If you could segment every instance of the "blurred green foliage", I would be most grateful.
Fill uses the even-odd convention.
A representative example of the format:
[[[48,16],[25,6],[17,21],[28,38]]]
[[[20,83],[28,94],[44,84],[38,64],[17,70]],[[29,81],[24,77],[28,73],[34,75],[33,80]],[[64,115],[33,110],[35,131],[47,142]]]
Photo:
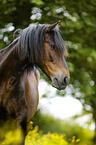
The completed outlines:
[[[30,23],[36,23],[37,21],[40,23],[53,23],[59,20],[61,20],[60,27],[61,33],[65,41],[69,54],[69,58],[67,58],[67,62],[69,67],[70,72],[71,80],[69,87],[71,90],[71,94],[76,98],[80,100],[84,107],[84,111],[88,113],[92,113],[94,121],[96,125],[96,0],[82,0],[84,1],[79,0],[73,1],[74,0],[67,1],[69,0],[45,0],[47,1],[41,0],[0,0],[0,47],[1,49],[8,45],[13,39],[12,35],[14,30],[20,28],[24,29],[23,28],[27,27]],[[96,130],[95,128],[94,140],[94,144],[96,144]],[[64,90],[62,93],[57,91],[58,94],[64,96],[65,92]],[[89,109],[85,106],[90,105],[90,109]],[[80,93],[79,97],[77,92],[81,92]],[[47,81],[46,77],[42,75],[43,76]],[[43,96],[46,97],[47,95]]]
[[[11,120],[11,122],[9,121],[3,124],[3,126],[0,126],[0,145],[14,145],[12,144],[16,145],[19,145],[22,141],[23,138],[21,130],[16,128],[16,126],[15,122]]]
[[[39,130],[44,134],[48,134],[49,132],[52,133],[57,133],[59,135],[64,135],[64,139],[69,143],[71,143],[72,139],[72,137],[76,136],[75,137],[75,140],[79,139],[80,141],[80,145],[86,144],[88,145],[92,145],[92,142],[93,132],[92,132],[88,129],[87,128],[85,129],[77,124],[74,120],[71,119],[67,120],[54,119],[51,115],[41,113],[41,112],[42,111],[38,110],[32,120],[33,122],[33,127],[38,126],[39,126]]]
[[[31,120],[30,123],[30,129],[27,136],[26,135],[25,145],[62,145],[83,145],[87,144],[88,145],[92,145],[92,141],[93,133],[89,130],[79,126],[79,125],[75,123],[71,120],[70,121],[55,119],[51,116],[48,116],[39,112],[38,114],[39,115],[36,114],[33,120],[36,123],[34,124]],[[23,138],[22,139],[22,134],[21,130],[16,129],[16,126],[15,122],[11,122],[13,121],[9,122],[8,122],[1,127],[0,128],[0,145],[19,145]],[[36,116],[40,115],[40,118],[38,122],[38,118]],[[38,126],[39,124],[39,128]]]

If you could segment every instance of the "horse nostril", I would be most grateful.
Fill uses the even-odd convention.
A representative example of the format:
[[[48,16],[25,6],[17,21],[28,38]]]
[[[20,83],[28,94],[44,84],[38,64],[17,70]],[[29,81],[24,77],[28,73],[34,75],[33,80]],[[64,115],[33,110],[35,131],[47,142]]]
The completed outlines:
[[[68,76],[65,76],[64,79],[64,84],[67,85],[69,84],[69,80]]]
[[[55,85],[59,87],[59,83],[57,78],[54,78],[54,83],[57,84]]]

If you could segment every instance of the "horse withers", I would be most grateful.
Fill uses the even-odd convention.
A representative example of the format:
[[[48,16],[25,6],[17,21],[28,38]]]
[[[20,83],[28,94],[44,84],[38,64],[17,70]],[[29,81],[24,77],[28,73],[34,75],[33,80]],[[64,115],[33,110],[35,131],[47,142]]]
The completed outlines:
[[[67,50],[64,42],[60,34],[58,29],[58,25],[60,22],[59,20],[57,23],[49,25],[47,24],[37,24],[31,25],[22,31],[20,35],[7,47],[1,50],[0,53],[0,103],[2,115],[0,115],[0,120],[5,120],[13,118],[13,119],[17,120],[17,122],[18,126],[22,128],[25,136],[28,131],[28,125],[31,119],[36,111],[38,104],[38,79],[39,73],[37,69],[35,68],[39,67],[48,77],[52,83],[53,84],[51,85],[60,90],[65,89],[68,84],[70,79],[69,72],[64,56],[67,55]]]

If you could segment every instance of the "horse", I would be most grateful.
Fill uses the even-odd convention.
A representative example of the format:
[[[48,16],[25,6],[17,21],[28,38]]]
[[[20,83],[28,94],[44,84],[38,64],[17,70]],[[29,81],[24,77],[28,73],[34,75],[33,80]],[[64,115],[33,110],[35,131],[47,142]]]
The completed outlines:
[[[59,26],[60,21],[57,22],[53,24],[32,24],[28,26],[30,27],[25,28],[17,38],[8,46],[0,51],[0,121],[3,120],[9,120],[12,118],[17,121],[17,125],[22,129],[24,135],[24,139],[29,129],[29,123],[35,113],[37,109],[39,97],[38,89],[38,85],[39,75],[38,68],[40,68],[48,77],[51,82],[52,86],[58,89],[59,90],[65,89],[68,84],[69,84],[70,78],[69,71],[65,60],[65,56],[68,55],[68,54],[64,41],[59,32]],[[21,144],[24,144],[24,140],[23,143]]]

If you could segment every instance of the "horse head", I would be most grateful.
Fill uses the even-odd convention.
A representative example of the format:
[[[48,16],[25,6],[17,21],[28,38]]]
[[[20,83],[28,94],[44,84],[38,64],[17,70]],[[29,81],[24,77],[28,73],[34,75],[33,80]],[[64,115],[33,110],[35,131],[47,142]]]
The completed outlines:
[[[67,51],[64,41],[61,36],[58,30],[58,25],[60,21],[56,22],[58,23],[52,24],[47,26],[45,30],[44,43],[43,58],[42,62],[39,63],[41,64],[39,64],[41,68],[50,79],[52,81],[52,85],[58,89],[60,90],[65,88],[69,83],[70,78],[69,73],[69,71],[65,60],[65,56],[68,54]]]

